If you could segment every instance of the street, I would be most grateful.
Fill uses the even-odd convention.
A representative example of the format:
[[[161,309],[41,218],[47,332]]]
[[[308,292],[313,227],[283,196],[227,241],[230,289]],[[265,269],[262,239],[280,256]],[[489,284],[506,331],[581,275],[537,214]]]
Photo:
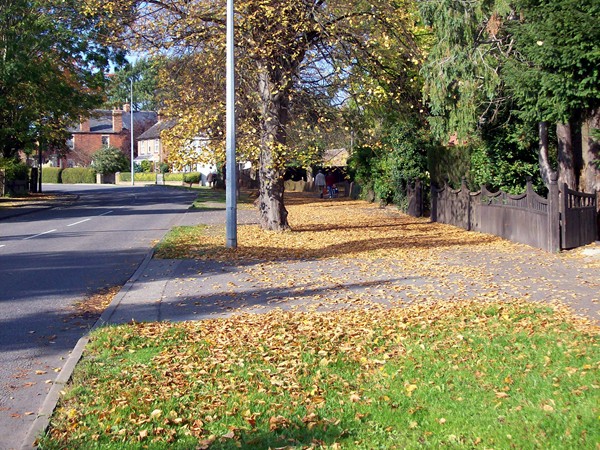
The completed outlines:
[[[161,187],[79,186],[54,185],[45,187],[45,192],[54,191],[78,195],[78,199],[66,205],[0,221],[0,450],[18,448],[45,396],[73,347],[93,324],[94,317],[78,314],[73,304],[102,289],[123,285],[135,271],[154,243],[176,224],[196,196],[191,192]]]

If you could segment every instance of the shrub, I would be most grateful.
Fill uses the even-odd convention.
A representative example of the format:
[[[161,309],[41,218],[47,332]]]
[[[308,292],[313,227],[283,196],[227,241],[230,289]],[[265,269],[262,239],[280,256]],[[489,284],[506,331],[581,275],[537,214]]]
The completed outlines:
[[[0,169],[3,169],[5,172],[6,181],[25,180],[29,180],[29,170],[26,164],[20,162],[12,158],[0,158]]]
[[[140,164],[141,168],[141,171],[145,173],[148,173],[153,171],[153,163],[147,160],[143,160]]]
[[[92,184],[96,183],[96,175],[94,169],[90,168],[79,167],[75,168],[67,168],[62,171],[62,183],[67,184],[77,184],[81,183]]]
[[[42,167],[42,183],[62,183],[62,175],[63,169],[58,167]]]
[[[201,179],[201,174],[197,172],[189,172],[191,173],[187,173],[183,174],[183,182],[188,184],[199,183]]]
[[[349,168],[356,179],[363,188],[363,195],[368,195],[371,191],[377,200],[384,203],[394,202],[401,207],[406,207],[406,187],[412,181],[418,179],[428,182],[427,165],[427,151],[431,144],[429,136],[419,125],[409,121],[393,123],[388,126],[379,143],[372,146],[358,146],[349,161]]]
[[[103,147],[95,153],[92,158],[92,166],[97,173],[103,174],[107,174],[125,171],[129,168],[129,160],[117,147]]]

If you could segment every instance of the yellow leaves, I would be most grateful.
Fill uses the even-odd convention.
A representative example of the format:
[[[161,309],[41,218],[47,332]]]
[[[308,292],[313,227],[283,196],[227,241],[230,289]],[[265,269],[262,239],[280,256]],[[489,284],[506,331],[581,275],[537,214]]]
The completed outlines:
[[[411,397],[413,393],[418,387],[417,385],[408,383],[405,383],[405,392],[408,397]]]
[[[290,423],[290,421],[284,417],[279,415],[277,416],[272,416],[269,420],[269,431],[273,432],[274,431],[285,428],[289,427]]]

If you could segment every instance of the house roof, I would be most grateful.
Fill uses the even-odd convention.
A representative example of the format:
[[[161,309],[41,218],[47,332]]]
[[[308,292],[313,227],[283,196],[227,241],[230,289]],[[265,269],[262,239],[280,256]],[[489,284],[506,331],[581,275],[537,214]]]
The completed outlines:
[[[151,127],[138,137],[138,141],[141,140],[159,139],[160,135],[163,130],[171,129],[175,125],[177,121],[174,119],[167,120],[162,120],[158,122]]]
[[[90,123],[90,133],[114,133],[112,116],[113,112],[112,110],[93,110],[89,119]],[[157,119],[157,113],[152,111],[133,111],[134,128],[135,130],[136,125],[158,120]],[[122,114],[122,126],[124,130],[129,130],[131,121],[131,113],[123,111]],[[78,124],[69,128],[69,132],[74,133],[81,132]]]

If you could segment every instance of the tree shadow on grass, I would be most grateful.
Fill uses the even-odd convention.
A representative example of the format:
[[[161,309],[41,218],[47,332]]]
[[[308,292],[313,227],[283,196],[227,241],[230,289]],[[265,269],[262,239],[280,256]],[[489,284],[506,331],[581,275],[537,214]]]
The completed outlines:
[[[237,435],[235,439],[218,439],[209,446],[211,450],[231,450],[240,448],[249,449],[290,448],[326,448],[341,440],[351,439],[352,432],[344,428],[339,424],[328,423],[310,427],[305,424],[301,423],[293,423],[287,428],[270,431],[254,430],[256,431],[243,431]]]

